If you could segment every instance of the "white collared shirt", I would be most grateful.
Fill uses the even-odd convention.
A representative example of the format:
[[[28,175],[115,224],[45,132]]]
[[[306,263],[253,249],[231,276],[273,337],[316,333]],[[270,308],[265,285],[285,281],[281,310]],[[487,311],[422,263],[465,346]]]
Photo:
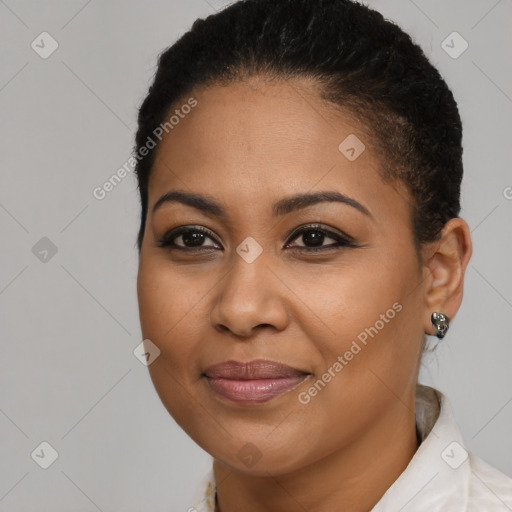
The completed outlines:
[[[416,395],[416,423],[421,443],[407,467],[388,489],[370,512],[512,512],[512,479],[470,452],[466,449],[450,405],[444,394],[431,387],[418,384]],[[215,512],[215,481],[212,467],[202,479],[196,498],[194,507],[189,509],[192,512]]]

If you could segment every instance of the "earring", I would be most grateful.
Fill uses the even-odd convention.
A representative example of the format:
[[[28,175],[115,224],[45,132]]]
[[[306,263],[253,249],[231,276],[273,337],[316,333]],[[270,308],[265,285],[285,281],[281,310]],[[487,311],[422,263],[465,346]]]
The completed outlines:
[[[440,339],[441,339],[445,336],[447,331],[449,327],[449,321],[450,321],[448,317],[442,313],[434,312],[431,316],[431,322],[433,326],[435,331],[435,335]]]

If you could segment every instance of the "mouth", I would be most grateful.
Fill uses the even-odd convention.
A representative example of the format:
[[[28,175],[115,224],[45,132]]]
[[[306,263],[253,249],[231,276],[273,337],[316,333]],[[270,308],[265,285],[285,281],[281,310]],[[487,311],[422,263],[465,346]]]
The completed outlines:
[[[210,389],[217,395],[239,405],[253,405],[263,403],[292,390],[301,384],[311,373],[263,358],[247,362],[228,361],[208,367],[202,375],[206,380]]]

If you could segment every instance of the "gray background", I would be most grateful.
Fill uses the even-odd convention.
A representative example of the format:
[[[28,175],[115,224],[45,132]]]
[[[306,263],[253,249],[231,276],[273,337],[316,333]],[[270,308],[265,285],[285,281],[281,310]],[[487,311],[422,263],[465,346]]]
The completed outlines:
[[[1,151],[0,225],[2,242],[0,280],[2,356],[0,360],[0,511],[64,510],[69,511],[187,511],[199,479],[209,467],[211,458],[190,440],[164,409],[152,385],[148,371],[132,353],[141,341],[136,294],[137,253],[135,243],[139,220],[138,192],[132,172],[100,202],[91,193],[127,161],[132,147],[137,111],[152,78],[158,53],[177,39],[197,17],[207,16],[227,2],[208,0],[166,1],[0,1],[0,43],[3,48],[0,67]],[[439,345],[436,354],[425,359],[419,380],[437,387],[447,394],[469,449],[512,477],[512,351],[510,339],[512,304],[512,240],[510,226],[512,204],[511,145],[512,80],[510,63],[512,4],[511,0],[375,0],[367,3],[411,33],[444,76],[458,101],[464,125],[465,175],[462,216],[470,223],[475,252],[467,271],[464,302],[445,340]],[[53,446],[59,456],[48,469],[42,469],[30,456],[43,440]],[[469,48],[455,60],[440,45],[455,30],[469,43]],[[60,46],[45,60],[30,45],[45,30]],[[52,256],[51,243],[58,251]]]

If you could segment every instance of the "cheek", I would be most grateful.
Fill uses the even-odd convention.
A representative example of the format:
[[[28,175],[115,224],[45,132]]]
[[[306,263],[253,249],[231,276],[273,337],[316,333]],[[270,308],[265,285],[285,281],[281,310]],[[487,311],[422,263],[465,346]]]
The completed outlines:
[[[148,368],[156,388],[172,415],[173,403],[183,398],[177,390],[196,385],[201,340],[204,336],[204,321],[197,321],[199,317],[208,319],[208,313],[205,309],[205,296],[212,285],[205,285],[204,280],[184,275],[171,267],[168,262],[161,263],[156,259],[140,264],[137,285],[140,322],[143,338],[151,340],[160,350],[160,355]]]
[[[319,342],[315,345],[340,349],[344,347],[332,345],[333,340],[345,341],[356,337],[377,322],[378,331],[390,331],[389,326],[400,322],[400,315],[397,310],[405,299],[407,284],[410,280],[410,272],[403,266],[399,267],[386,261],[381,257],[374,258],[365,255],[344,264],[339,264],[306,269],[302,272],[288,273],[282,277],[295,296],[289,299],[296,317],[294,321],[301,325],[305,320],[308,324],[301,326]]]
[[[151,340],[160,350],[160,355],[147,367],[154,386],[163,404],[178,424],[188,432],[191,420],[203,414],[189,392],[196,384],[197,373],[194,364],[197,359],[197,342],[199,335],[195,331],[197,324],[194,319],[200,313],[201,299],[205,292],[197,279],[186,278],[171,268],[170,264],[160,262],[157,258],[140,260],[137,281],[137,288],[140,322],[143,338]]]
[[[389,382],[391,388],[400,387],[399,382],[405,384],[414,372],[422,338],[421,317],[422,313],[421,288],[417,286],[417,270],[414,257],[400,258],[395,254],[388,254],[382,250],[369,252],[350,265],[334,268],[327,272],[296,281],[294,288],[298,296],[307,297],[306,306],[310,306],[310,312],[303,306],[302,314],[297,310],[298,318],[317,354],[314,370],[322,374],[337,361],[340,355],[344,360],[343,378],[336,381],[347,379],[353,384],[370,386],[371,379],[378,379],[377,374]]]
[[[154,338],[172,338],[174,331],[196,325],[190,320],[201,306],[201,300],[208,289],[201,279],[196,279],[192,276],[187,276],[172,268],[169,262],[161,261],[157,258],[149,259],[140,262],[137,280],[137,289],[140,320],[144,336],[151,338],[151,334]]]

